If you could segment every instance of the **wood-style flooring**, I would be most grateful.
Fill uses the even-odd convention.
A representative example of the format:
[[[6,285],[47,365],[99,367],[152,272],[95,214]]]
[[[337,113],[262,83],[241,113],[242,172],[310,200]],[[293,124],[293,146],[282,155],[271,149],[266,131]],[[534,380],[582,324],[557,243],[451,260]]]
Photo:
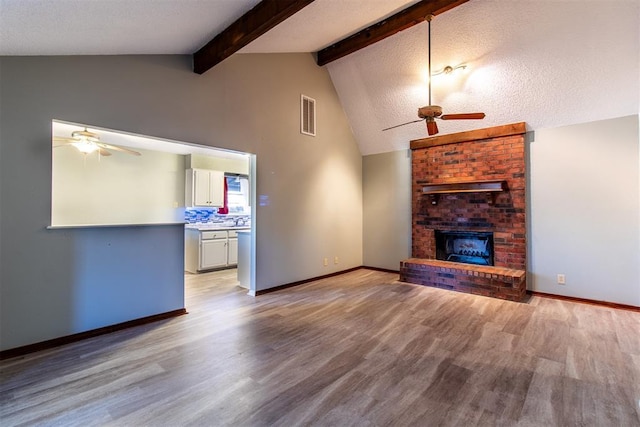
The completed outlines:
[[[640,426],[640,313],[537,297],[523,304],[401,283],[395,275],[365,269],[256,297],[250,297],[236,283],[234,270],[187,276],[187,315],[0,362],[0,425],[121,426],[395,426]]]

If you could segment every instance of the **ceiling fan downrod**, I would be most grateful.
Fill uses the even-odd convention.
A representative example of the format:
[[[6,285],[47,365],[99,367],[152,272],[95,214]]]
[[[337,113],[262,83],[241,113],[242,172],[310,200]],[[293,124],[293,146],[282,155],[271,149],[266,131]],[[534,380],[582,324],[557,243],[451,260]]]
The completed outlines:
[[[432,21],[434,15],[430,14],[426,16],[426,19],[428,23],[428,97],[429,105],[431,105],[431,19]]]
[[[439,131],[435,119],[450,120],[460,120],[483,119],[486,115],[481,112],[473,113],[451,114],[443,114],[442,106],[432,105],[431,93],[432,95],[431,80],[432,75],[431,52],[431,22],[434,16],[431,13],[424,18],[428,23],[428,97],[429,105],[418,108],[418,116],[420,119],[381,129],[384,131],[414,123],[426,121],[427,132],[429,136],[436,135]],[[445,67],[445,73],[449,69],[453,70],[453,67]]]

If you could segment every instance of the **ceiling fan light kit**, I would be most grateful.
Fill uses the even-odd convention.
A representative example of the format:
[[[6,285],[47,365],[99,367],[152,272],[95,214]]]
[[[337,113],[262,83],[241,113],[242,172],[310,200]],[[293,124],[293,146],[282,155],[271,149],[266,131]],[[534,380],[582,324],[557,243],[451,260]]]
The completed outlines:
[[[468,65],[462,64],[461,65],[453,66],[448,65],[443,68],[443,69],[438,71],[431,74],[431,76],[435,76],[443,74],[448,75],[453,73],[456,71],[462,71],[466,69]]]
[[[85,131],[72,131],[71,138],[77,141],[69,143],[73,146],[79,151],[84,154],[90,154],[100,149],[96,143],[100,140],[95,134],[89,132],[85,127]]]
[[[82,140],[83,141],[74,142],[70,144],[75,147],[79,151],[85,154],[89,154],[93,152],[98,150],[99,148],[96,144],[90,141]]]
[[[419,122],[424,120],[426,123],[427,131],[429,136],[436,135],[439,131],[435,119],[448,120],[459,120],[482,119],[486,116],[483,112],[472,113],[450,114],[443,114],[442,106],[432,105],[431,100],[431,79],[428,79],[428,95],[429,105],[418,108],[418,114],[419,120],[415,120],[383,129],[385,131],[409,124]],[[449,65],[439,72],[432,74],[431,69],[431,21],[434,15],[428,15],[426,19],[428,23],[428,75],[432,76],[440,74],[450,74],[457,70],[462,70],[466,69],[466,65],[462,64],[454,67]]]

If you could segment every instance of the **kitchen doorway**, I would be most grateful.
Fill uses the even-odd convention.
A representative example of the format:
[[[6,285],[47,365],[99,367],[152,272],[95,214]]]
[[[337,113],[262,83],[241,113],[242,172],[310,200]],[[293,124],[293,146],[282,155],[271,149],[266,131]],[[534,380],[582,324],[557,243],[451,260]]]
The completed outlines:
[[[242,261],[247,272],[245,283],[248,294],[255,295],[255,252],[256,156],[252,154],[104,128],[94,125],[52,120],[52,215],[50,227],[156,226],[187,226],[194,222],[202,222],[206,211],[212,226],[225,227],[224,243],[207,244],[208,249],[225,245],[224,263],[237,265]],[[201,186],[196,195],[193,191],[196,183],[215,183],[217,188]],[[239,242],[244,239],[247,255],[241,260]],[[240,238],[238,234],[241,228],[246,235]],[[193,170],[201,171],[196,178]],[[209,251],[208,256],[219,256]],[[88,147],[92,142],[96,147]]]

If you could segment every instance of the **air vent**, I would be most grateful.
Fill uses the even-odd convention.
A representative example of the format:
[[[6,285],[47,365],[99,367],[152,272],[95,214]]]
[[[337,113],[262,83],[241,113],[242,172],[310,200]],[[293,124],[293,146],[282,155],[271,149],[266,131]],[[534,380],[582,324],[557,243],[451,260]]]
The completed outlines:
[[[307,135],[316,136],[316,119],[315,106],[316,100],[304,95],[301,95],[301,133]]]

